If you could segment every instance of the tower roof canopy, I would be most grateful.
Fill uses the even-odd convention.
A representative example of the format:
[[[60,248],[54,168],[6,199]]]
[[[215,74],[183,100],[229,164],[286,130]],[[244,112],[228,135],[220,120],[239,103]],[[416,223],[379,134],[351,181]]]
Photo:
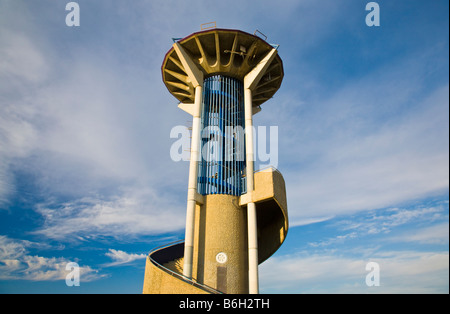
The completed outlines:
[[[174,45],[179,44],[197,69],[201,71],[204,77],[219,74],[239,79],[243,81],[245,76],[263,60],[274,47],[259,37],[239,30],[219,29],[213,29],[194,33],[178,41]],[[173,46],[165,56],[162,67],[162,74],[163,80],[170,93],[183,103],[193,103],[195,96],[195,83],[190,78],[176,50]],[[260,105],[272,97],[281,85],[284,74],[282,60],[277,54],[253,90],[253,107]]]

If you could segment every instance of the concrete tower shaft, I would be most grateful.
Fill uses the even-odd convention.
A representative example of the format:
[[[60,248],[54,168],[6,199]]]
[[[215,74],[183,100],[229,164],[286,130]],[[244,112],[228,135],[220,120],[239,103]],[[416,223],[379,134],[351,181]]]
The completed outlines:
[[[279,88],[283,78],[283,65],[276,48],[257,36],[236,30],[214,29],[196,33],[176,41],[165,57],[162,67],[163,80],[170,93],[180,101],[179,107],[193,116],[186,219],[185,241],[182,254],[178,244],[151,253],[147,262],[144,292],[156,293],[165,291],[163,286],[177,286],[172,292],[189,293],[219,291],[223,293],[258,293],[258,265],[273,254],[284,241],[288,228],[287,205],[284,179],[276,169],[270,169],[254,173],[253,132],[253,115],[261,110],[260,105],[272,97]],[[166,277],[161,271],[169,272],[165,265],[173,262],[178,265],[175,272],[169,271],[172,275],[177,274],[183,282],[188,282],[200,289],[193,292],[181,283]],[[160,287],[151,287],[151,280],[160,282]]]

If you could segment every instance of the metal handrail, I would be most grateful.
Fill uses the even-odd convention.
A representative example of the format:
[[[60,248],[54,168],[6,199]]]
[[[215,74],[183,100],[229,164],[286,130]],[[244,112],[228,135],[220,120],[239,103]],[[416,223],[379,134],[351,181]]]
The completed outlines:
[[[161,249],[178,244],[179,244],[185,241],[183,240],[178,240],[164,244],[161,245],[156,247],[149,251],[148,255],[150,255],[155,252],[160,250]]]
[[[196,287],[204,290],[214,294],[222,294],[224,293],[220,291],[213,288],[197,282],[192,279],[174,271],[162,265],[152,258],[151,255],[156,252],[165,248],[179,244],[184,242],[184,240],[179,240],[177,241],[171,242],[157,247],[151,250],[148,255],[149,260],[157,267],[170,275],[179,279]]]
[[[265,171],[270,169],[272,172],[276,172],[278,173],[282,176],[281,172],[276,168],[274,166],[270,166],[270,165],[268,166],[263,168],[257,169],[259,170],[254,170],[254,174],[256,173]],[[241,182],[242,188],[242,194],[246,194],[247,192],[247,181],[246,174],[244,174],[241,176],[242,184]]]
[[[254,173],[261,172],[271,169],[273,173],[274,172],[278,172],[281,176],[281,172],[278,169],[273,166],[269,165],[269,166],[264,167],[254,171]]]

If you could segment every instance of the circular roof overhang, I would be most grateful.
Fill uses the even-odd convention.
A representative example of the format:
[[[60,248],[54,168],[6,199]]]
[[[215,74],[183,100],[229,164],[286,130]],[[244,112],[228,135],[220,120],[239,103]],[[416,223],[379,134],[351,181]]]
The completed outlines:
[[[202,73],[206,77],[218,74],[235,78],[243,81],[245,76],[271,51],[275,48],[260,37],[239,30],[219,29],[213,29],[194,33],[178,41],[194,63]],[[182,103],[193,103],[195,96],[195,88],[184,68],[182,63],[173,46],[165,56],[162,67],[162,74],[163,80],[170,93]],[[284,74],[282,60],[277,54],[272,61],[252,92],[253,107],[257,107],[272,97],[280,87]]]

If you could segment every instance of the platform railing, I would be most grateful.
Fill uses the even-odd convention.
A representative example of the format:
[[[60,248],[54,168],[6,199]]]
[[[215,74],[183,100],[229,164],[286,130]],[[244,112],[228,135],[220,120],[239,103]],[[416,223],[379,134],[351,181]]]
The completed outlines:
[[[254,171],[254,173],[262,172],[267,171],[278,172],[281,176],[281,172],[279,170],[272,166],[268,166]],[[247,179],[245,175],[244,174],[241,178],[242,194],[248,193],[247,192]]]

